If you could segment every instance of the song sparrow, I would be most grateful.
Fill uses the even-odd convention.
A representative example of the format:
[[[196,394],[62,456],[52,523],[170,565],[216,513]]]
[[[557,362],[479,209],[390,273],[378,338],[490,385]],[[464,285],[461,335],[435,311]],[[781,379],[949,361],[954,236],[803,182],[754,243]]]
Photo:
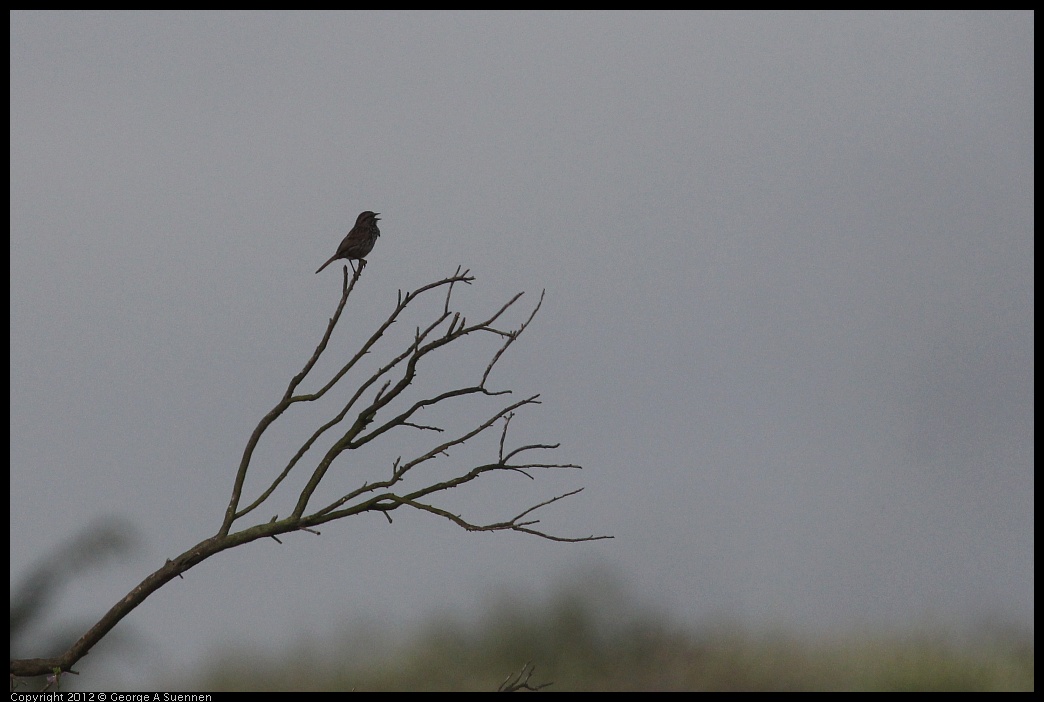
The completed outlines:
[[[365,264],[363,257],[370,253],[374,246],[377,239],[380,235],[380,231],[376,223],[380,219],[375,212],[365,211],[360,213],[354,226],[340,244],[335,255],[320,267],[316,272],[317,273],[337,259],[360,260],[360,266]]]

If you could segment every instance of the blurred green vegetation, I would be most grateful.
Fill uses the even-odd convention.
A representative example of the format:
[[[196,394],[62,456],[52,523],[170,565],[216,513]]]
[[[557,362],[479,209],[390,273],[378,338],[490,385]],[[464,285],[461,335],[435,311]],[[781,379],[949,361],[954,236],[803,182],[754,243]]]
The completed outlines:
[[[552,684],[546,690],[855,690],[878,691],[939,690],[968,691],[1033,690],[1034,675],[1032,635],[995,631],[976,636],[926,632],[879,634],[856,633],[826,637],[750,633],[718,624],[701,633],[684,630],[653,613],[640,611],[616,592],[607,592],[579,582],[541,603],[506,596],[484,606],[484,616],[473,622],[451,618],[434,619],[407,640],[394,642],[376,625],[359,625],[339,640],[318,641],[275,656],[241,651],[228,653],[191,682],[183,680],[175,687],[204,690],[417,690],[492,691],[530,661],[535,668],[530,685]]]

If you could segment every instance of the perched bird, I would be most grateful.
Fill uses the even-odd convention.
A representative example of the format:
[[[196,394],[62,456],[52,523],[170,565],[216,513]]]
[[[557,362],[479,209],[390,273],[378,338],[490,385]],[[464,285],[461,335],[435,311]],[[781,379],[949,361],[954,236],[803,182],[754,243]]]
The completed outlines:
[[[356,223],[340,244],[335,255],[322,265],[315,273],[318,273],[329,264],[338,259],[359,260],[361,266],[366,264],[363,257],[371,252],[380,233],[377,223],[380,219],[374,211],[364,211],[358,215]]]

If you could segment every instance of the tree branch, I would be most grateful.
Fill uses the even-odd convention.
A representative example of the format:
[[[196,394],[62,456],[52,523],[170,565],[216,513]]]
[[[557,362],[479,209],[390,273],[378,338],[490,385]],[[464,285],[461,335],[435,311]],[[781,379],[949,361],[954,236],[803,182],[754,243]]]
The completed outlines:
[[[477,395],[491,397],[510,394],[510,390],[491,390],[486,385],[494,366],[532,321],[544,300],[544,292],[524,322],[509,330],[494,325],[523,295],[519,292],[482,321],[468,326],[465,316],[450,309],[451,300],[456,284],[470,285],[475,278],[460,268],[452,275],[404,294],[400,289],[394,309],[360,347],[315,393],[295,394],[328,346],[333,332],[360,277],[362,266],[350,276],[346,265],[341,297],[315,351],[291,380],[281,399],[260,421],[250,436],[235,474],[229,502],[217,533],[171,560],[144,579],[59,657],[11,660],[11,676],[37,676],[67,672],[120,621],[156,590],[201,562],[225,550],[261,539],[302,531],[315,532],[318,525],[365,512],[389,513],[404,506],[446,519],[468,531],[515,531],[558,542],[579,542],[613,538],[609,536],[562,537],[534,528],[541,522],[531,517],[535,511],[583,491],[581,487],[532,505],[507,521],[480,524],[431,503],[428,498],[475,481],[487,473],[501,471],[519,473],[534,481],[533,470],[580,469],[579,465],[564,463],[512,463],[528,451],[558,449],[558,444],[533,443],[506,450],[507,430],[518,409],[540,403],[537,394],[504,406],[473,428],[460,433],[403,462],[401,454],[393,463],[390,478],[368,481],[309,514],[307,510],[333,462],[344,453],[372,443],[397,427],[442,433],[442,428],[414,420],[419,411],[447,405],[453,400]],[[273,481],[248,506],[240,507],[251,461],[264,432],[296,403],[318,401],[337,385],[379,342],[413,302],[438,289],[446,291],[442,308],[427,326],[417,326],[406,346],[361,382],[341,409],[308,436]],[[474,385],[447,389],[407,402],[404,393],[414,382],[419,362],[441,349],[474,333],[492,334],[504,338]],[[417,467],[462,445],[503,420],[495,461],[474,466],[448,479],[435,481],[402,493],[405,478]],[[325,433],[350,421],[326,450],[298,495],[290,516],[232,531],[234,523],[272,500],[277,489]],[[530,687],[521,673],[513,688]],[[392,404],[404,405],[393,411]]]

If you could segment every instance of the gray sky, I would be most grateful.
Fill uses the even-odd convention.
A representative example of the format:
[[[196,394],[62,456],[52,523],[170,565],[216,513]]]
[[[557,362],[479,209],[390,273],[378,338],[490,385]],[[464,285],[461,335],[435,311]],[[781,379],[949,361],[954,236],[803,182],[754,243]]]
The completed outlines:
[[[575,486],[586,491],[544,512],[542,526],[561,534],[610,533],[616,540],[567,546],[511,534],[468,534],[425,514],[399,512],[393,525],[369,516],[222,554],[162,589],[119,626],[136,643],[132,663],[106,680],[133,685],[172,665],[191,665],[229,641],[274,648],[366,618],[403,630],[432,613],[475,612],[500,588],[539,594],[584,568],[603,567],[645,603],[693,625],[713,621],[810,631],[1002,622],[1033,630],[1033,15],[1028,13],[836,14],[298,14],[17,12],[11,23],[11,581],[90,521],[116,514],[138,528],[142,546],[131,562],[75,583],[53,615],[94,621],[151,570],[218,529],[243,444],[315,347],[339,297],[340,265],[314,275],[364,208],[382,212],[382,232],[337,338],[306,387],[319,388],[342,353],[390,312],[397,290],[414,288],[468,266],[478,280],[455,301],[474,320],[524,289],[528,306],[546,289],[543,309],[494,374],[494,385],[544,398],[512,423],[516,441],[562,442],[555,459],[583,464],[584,472],[490,482],[446,502],[476,519],[495,519]],[[313,423],[333,412],[331,404],[303,412],[261,444],[257,475],[277,471]],[[344,471],[343,485],[385,474],[396,455],[422,452],[432,437],[402,435]],[[421,382],[430,389],[481,373],[488,342],[433,362]]]

